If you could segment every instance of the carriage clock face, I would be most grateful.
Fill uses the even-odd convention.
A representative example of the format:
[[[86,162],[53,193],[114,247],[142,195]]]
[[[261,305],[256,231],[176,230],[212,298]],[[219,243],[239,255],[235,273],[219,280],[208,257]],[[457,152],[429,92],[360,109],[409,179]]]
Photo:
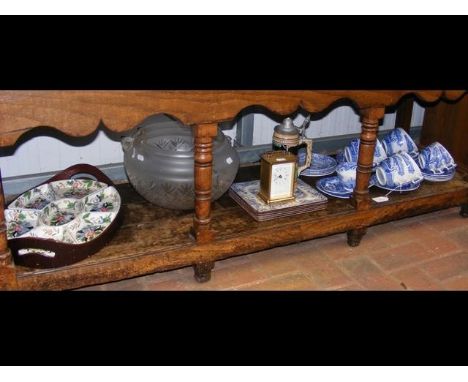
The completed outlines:
[[[296,169],[296,156],[288,152],[278,151],[267,153],[262,156],[261,167],[261,174],[260,191],[259,196],[268,203],[279,201],[291,200],[294,199],[294,192]]]

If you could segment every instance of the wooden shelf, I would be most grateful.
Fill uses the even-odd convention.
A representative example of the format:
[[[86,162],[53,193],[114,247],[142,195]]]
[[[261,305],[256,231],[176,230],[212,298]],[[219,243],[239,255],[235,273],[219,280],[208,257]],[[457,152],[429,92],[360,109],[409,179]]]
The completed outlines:
[[[468,200],[468,183],[460,173],[451,181],[442,183],[424,182],[418,190],[405,193],[392,192],[388,202],[380,203],[373,202],[370,210],[356,211],[348,200],[331,198],[324,210],[261,222],[255,221],[226,194],[214,204],[212,212],[212,226],[217,240],[207,244],[197,244],[188,236],[192,221],[193,211],[177,211],[160,208],[145,201],[126,183],[118,187],[122,197],[124,218],[123,225],[109,244],[99,252],[86,260],[73,265],[56,269],[40,270],[16,267],[18,285],[19,289],[67,289],[113,281],[160,271],[191,265],[196,261],[203,263],[332,234],[347,231],[360,226],[368,226],[399,218],[423,213],[460,204]],[[256,175],[258,167],[240,171],[238,181],[250,179]],[[372,186],[371,197],[387,194],[384,190]],[[302,178],[313,186],[317,178]]]

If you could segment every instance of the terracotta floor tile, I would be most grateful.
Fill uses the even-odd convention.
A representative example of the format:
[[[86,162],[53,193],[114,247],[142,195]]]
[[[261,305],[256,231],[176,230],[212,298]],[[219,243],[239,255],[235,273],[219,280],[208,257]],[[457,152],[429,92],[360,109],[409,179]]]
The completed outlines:
[[[442,256],[457,252],[464,248],[457,244],[458,243],[450,238],[451,237],[435,234],[430,236],[426,236],[422,238],[421,243],[426,249],[434,253]]]
[[[366,289],[362,286],[354,283],[354,284],[347,285],[336,289],[327,289],[330,291],[363,291]]]
[[[450,279],[444,282],[443,283],[443,284],[447,290],[460,290],[467,291],[468,289],[468,274],[463,274],[465,275],[458,276]]]
[[[409,243],[396,246],[377,252],[372,253],[368,255],[375,262],[386,271],[389,271],[404,267],[410,266],[417,263],[437,257],[438,255],[430,251],[422,245],[417,242],[409,242]]]
[[[316,246],[317,248],[324,252],[330,259],[335,261],[352,257],[359,256],[389,247],[389,245],[379,236],[368,230],[362,239],[360,245],[356,247],[350,247],[347,243],[347,234],[340,234],[340,240],[332,241],[323,245]]]
[[[403,290],[402,286],[398,284],[395,280],[388,276],[366,257],[356,257],[356,258],[341,260],[340,263],[346,271],[348,275],[361,285],[370,290]]]
[[[227,267],[219,269],[215,268],[212,272],[211,280],[204,283],[198,283],[193,276],[189,278],[183,278],[179,279],[185,289],[190,290],[220,290],[234,288],[241,285],[262,280],[268,277],[260,271],[257,265],[250,262],[245,264],[240,264],[235,267]]]
[[[454,254],[435,260],[431,261],[420,266],[421,270],[422,269],[431,276],[439,280],[445,280],[457,276],[461,275],[468,271],[468,252],[463,252]]]
[[[397,246],[411,242],[419,242],[421,237],[430,236],[437,233],[431,227],[425,226],[420,222],[411,221],[404,224],[396,225],[389,223],[375,227],[371,227],[371,230],[374,229],[374,234],[378,236],[391,247]]]
[[[377,235],[368,229],[366,234],[362,239],[360,245],[357,247],[350,248],[354,251],[359,249],[368,252],[372,252],[376,250],[381,250],[381,249],[389,247],[389,243],[381,235]]]
[[[278,291],[310,290],[317,290],[317,286],[308,278],[302,274],[298,273],[290,273],[269,278],[265,280],[258,282],[249,284],[247,285],[241,286],[236,290],[245,290]]]
[[[409,290],[444,290],[444,287],[436,280],[432,278],[420,269],[416,268],[409,268],[392,273],[393,277],[400,281],[400,285]]]
[[[458,230],[455,232],[451,232],[446,234],[446,237],[453,242],[457,244],[458,244],[458,246],[464,250],[468,250],[468,228],[466,228],[462,230]],[[468,222],[468,219],[464,219],[467,220]]]
[[[327,257],[323,253],[319,252],[320,253],[302,253],[300,257],[298,256],[296,260],[302,273],[308,276],[322,289],[337,288],[352,283],[352,280],[334,263]]]
[[[429,218],[421,221],[421,223],[439,231],[442,232],[459,230],[468,227],[468,219],[463,219],[459,214],[459,210],[455,213],[447,214],[436,216],[432,216]]]
[[[146,283],[143,284],[143,290],[148,291],[181,291],[186,290],[185,285],[181,280],[174,278],[175,279],[158,282]]]
[[[262,252],[264,253],[254,254],[250,259],[251,263],[256,266],[258,270],[270,277],[286,273],[294,272],[299,270],[298,265],[295,261],[294,257],[294,252],[292,252],[290,248],[286,247],[282,247],[267,251]]]

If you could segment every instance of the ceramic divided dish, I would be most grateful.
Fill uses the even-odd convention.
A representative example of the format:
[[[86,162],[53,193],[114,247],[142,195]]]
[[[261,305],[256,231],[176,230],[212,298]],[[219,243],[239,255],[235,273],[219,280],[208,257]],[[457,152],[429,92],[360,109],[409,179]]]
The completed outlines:
[[[106,229],[115,218],[120,208],[121,202],[120,196],[115,187],[90,180],[65,180],[43,185],[25,193],[12,202],[5,211],[5,215],[7,227],[7,239],[30,237],[49,239],[61,242],[76,244],[92,240]]]
[[[119,215],[121,204],[121,197],[114,186],[97,180],[85,179],[62,179],[43,184],[20,195],[4,210],[7,230],[7,239],[15,257],[15,261],[20,264],[27,255],[34,255],[36,259],[34,264],[41,268],[41,258],[49,258],[49,266],[54,268],[55,264],[65,265],[85,257],[86,253],[97,250],[100,244],[91,242],[101,242],[100,237],[107,236],[109,228]],[[89,244],[80,247],[82,254],[78,254],[79,248],[71,250],[67,248],[77,247],[84,244]],[[66,258],[69,251],[77,253],[68,260]],[[26,261],[28,266],[31,266],[30,261]],[[58,252],[50,249],[57,248]],[[101,173],[96,168],[96,173]]]

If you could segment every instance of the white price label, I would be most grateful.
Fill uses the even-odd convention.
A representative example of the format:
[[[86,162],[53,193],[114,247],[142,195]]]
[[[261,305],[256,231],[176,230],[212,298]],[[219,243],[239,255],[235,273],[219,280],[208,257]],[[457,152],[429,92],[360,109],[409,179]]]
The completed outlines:
[[[390,199],[386,196],[379,196],[381,197],[376,197],[372,198],[375,202],[379,203],[388,201]]]

